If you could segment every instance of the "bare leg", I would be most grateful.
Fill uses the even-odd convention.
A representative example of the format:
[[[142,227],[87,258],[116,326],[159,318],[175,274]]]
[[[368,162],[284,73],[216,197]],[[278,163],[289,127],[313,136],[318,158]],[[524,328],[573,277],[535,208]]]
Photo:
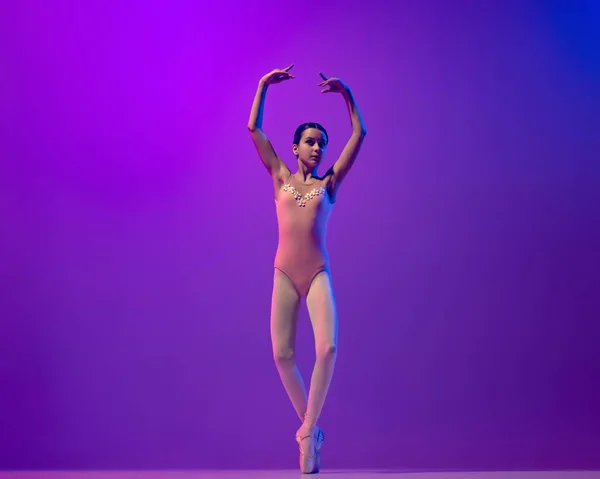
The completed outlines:
[[[333,290],[329,273],[324,272],[317,275],[312,284],[307,297],[307,305],[314,333],[315,340],[316,362],[312,373],[305,425],[311,428],[315,426],[320,416],[326,397],[332,377],[337,353],[338,325],[336,308]]]
[[[271,334],[274,359],[284,387],[300,420],[303,421],[307,410],[307,396],[304,383],[295,361],[295,345],[300,299],[293,285],[288,277],[280,271],[275,268],[271,310]]]
[[[316,359],[311,380],[307,411],[303,424],[297,432],[296,436],[301,448],[301,469],[305,472],[318,470],[320,466],[320,454],[319,450],[324,436],[317,425],[327,394],[332,377],[337,353],[338,323],[334,295],[329,273],[323,272],[314,279],[307,296],[307,305],[315,337]]]

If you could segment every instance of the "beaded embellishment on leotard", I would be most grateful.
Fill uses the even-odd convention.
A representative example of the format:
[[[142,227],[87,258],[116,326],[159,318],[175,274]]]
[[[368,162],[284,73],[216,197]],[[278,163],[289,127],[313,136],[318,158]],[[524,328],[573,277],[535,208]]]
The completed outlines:
[[[315,197],[325,194],[326,190],[322,187],[313,189],[308,193],[303,196],[296,188],[291,185],[286,183],[283,187],[283,191],[289,191],[293,195],[295,200],[296,200],[299,207],[305,207],[307,202],[308,201]]]

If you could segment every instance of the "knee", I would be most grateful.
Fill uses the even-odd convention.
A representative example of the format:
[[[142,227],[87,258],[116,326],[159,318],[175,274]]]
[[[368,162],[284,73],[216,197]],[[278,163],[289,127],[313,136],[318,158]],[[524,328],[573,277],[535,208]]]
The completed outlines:
[[[324,360],[335,360],[337,353],[337,345],[332,343],[325,343],[327,344],[318,345],[316,351],[316,355],[317,359]]]
[[[282,368],[291,367],[295,364],[295,354],[293,349],[285,349],[279,350],[274,351],[274,360],[278,368]]]

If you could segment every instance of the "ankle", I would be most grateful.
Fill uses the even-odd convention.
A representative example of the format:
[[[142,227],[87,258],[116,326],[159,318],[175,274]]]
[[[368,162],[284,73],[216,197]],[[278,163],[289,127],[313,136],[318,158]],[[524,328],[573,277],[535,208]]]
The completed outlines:
[[[309,415],[305,414],[303,423],[302,424],[301,429],[312,432],[316,427],[317,425],[317,418]]]

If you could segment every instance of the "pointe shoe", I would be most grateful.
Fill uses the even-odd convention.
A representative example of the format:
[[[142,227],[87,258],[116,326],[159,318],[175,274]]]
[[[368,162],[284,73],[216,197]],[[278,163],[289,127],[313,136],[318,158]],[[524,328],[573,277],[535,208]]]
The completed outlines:
[[[315,426],[314,430],[310,435],[304,436],[296,435],[296,440],[299,444],[300,456],[300,469],[303,474],[312,474],[320,472],[320,450],[324,440],[324,434],[322,430],[319,426]],[[305,451],[303,448],[303,440],[309,438],[313,439],[312,446],[312,451]]]

